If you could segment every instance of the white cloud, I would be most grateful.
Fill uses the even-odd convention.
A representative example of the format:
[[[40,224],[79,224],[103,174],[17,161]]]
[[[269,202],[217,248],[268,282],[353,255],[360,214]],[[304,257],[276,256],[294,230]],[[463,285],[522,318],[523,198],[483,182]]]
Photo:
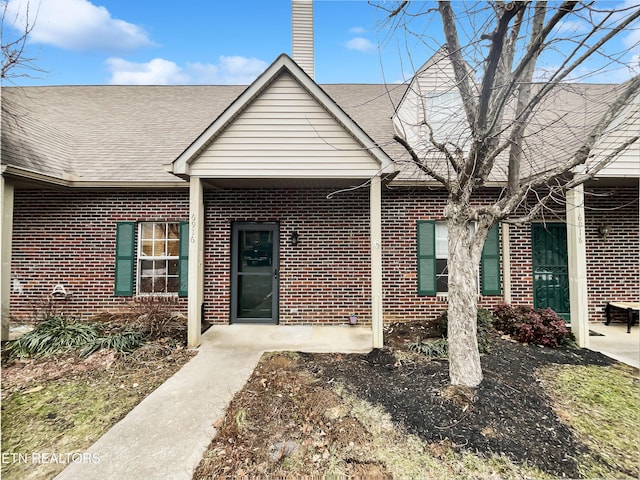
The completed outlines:
[[[268,64],[261,60],[253,58],[249,58],[238,56],[220,56],[217,74],[216,83],[229,84],[246,84],[250,83],[267,68]]]
[[[111,73],[110,84],[129,85],[159,85],[182,84],[230,84],[245,85],[250,83],[265,70],[268,64],[262,60],[237,56],[220,56],[218,64],[188,63],[184,68],[173,62],[165,59],[157,58],[145,63],[132,62],[119,58],[111,58],[107,60],[107,66]]]
[[[346,41],[346,45],[348,49],[368,53],[373,51],[376,49],[376,45],[368,39],[361,37],[355,37],[347,42]]]
[[[36,23],[29,37],[30,42],[47,44],[68,50],[87,51],[125,52],[154,45],[144,30],[139,26],[113,17],[105,7],[97,6],[86,0],[8,0],[8,13],[17,20],[13,26],[22,30],[27,20],[26,16],[27,6],[29,10],[29,24]]]
[[[130,62],[120,58],[110,58],[106,62],[112,74],[109,84],[128,85],[157,85],[180,84],[188,83],[189,78],[178,65],[173,62],[159,58],[154,59],[146,63],[140,63]]]
[[[349,32],[353,34],[364,34],[366,31],[367,30],[362,27],[353,27],[349,29]]]

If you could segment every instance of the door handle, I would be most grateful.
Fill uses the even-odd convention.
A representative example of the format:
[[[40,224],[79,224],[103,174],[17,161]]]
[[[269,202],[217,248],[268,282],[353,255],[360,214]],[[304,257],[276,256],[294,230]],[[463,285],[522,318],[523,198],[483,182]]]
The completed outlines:
[[[274,278],[277,279],[279,274],[279,270],[280,269],[276,268],[274,270]]]

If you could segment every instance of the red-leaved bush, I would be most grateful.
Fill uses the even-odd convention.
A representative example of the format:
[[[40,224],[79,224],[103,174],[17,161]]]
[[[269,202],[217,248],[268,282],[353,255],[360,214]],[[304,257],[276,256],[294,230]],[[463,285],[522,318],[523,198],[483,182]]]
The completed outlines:
[[[535,310],[528,306],[501,304],[494,309],[494,328],[510,335],[518,341],[525,343],[532,343],[552,347],[556,347],[571,339],[572,335],[566,326],[565,321],[549,308]]]

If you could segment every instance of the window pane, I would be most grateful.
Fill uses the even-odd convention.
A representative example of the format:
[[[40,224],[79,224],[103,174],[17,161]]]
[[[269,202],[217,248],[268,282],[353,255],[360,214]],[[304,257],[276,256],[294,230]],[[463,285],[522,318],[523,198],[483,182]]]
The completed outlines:
[[[163,239],[161,240],[156,239],[153,244],[154,245],[153,250],[153,256],[164,256],[166,255],[165,246],[165,242]]]
[[[140,272],[141,276],[152,276],[154,267],[153,262],[149,260],[142,260],[141,263]]]
[[[436,222],[436,227],[435,231],[436,235],[436,249],[435,247],[436,258],[447,258],[448,252],[448,242],[447,227],[446,222]]]
[[[167,272],[167,261],[163,260],[159,260],[161,261],[155,261],[154,264],[154,276],[165,276]]]
[[[154,293],[162,293],[166,292],[166,279],[163,277],[159,277],[154,280]]]
[[[140,285],[139,289],[140,293],[153,293],[152,289],[153,283],[153,279],[149,277],[142,277],[140,281]]]
[[[142,243],[142,250],[141,254],[144,256],[153,256],[153,242],[150,240],[143,240]]]
[[[178,257],[179,255],[179,241],[177,240],[169,240],[167,243],[167,255],[169,256]]]
[[[440,293],[448,292],[448,276],[447,259],[436,259],[436,291]]]
[[[153,237],[153,232],[154,224],[152,223],[142,223],[141,234],[141,238],[144,239],[152,239]]]
[[[171,223],[169,224],[168,225],[168,238],[178,240],[179,238],[179,224],[177,223]]]
[[[178,278],[176,277],[171,277],[167,279],[167,292],[177,292],[178,290]]]
[[[171,275],[178,275],[179,264],[179,260],[171,260],[169,261],[168,262],[168,274]]]
[[[436,289],[438,293],[447,293],[448,291],[448,276],[437,276],[436,281]]]

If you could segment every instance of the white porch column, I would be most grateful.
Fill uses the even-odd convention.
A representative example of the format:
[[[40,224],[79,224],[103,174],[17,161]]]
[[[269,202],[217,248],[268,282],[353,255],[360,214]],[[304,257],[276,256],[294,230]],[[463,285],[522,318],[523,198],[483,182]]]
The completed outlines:
[[[14,187],[10,184],[5,182],[4,176],[0,176],[0,209],[1,213],[0,226],[1,277],[0,279],[1,317],[1,341],[9,340],[9,323],[11,280],[12,233],[13,225]]]
[[[586,242],[585,235],[584,192],[583,186],[581,185],[568,191],[566,195],[566,209],[568,256],[569,279],[571,322],[571,329],[579,346],[583,348],[588,348],[589,342],[588,302],[586,271]]]
[[[503,299],[506,304],[511,304],[512,300],[511,281],[511,269],[510,240],[510,231],[509,224],[505,223],[501,223],[502,258],[503,286]]]
[[[199,347],[201,334],[201,310],[203,302],[204,283],[204,195],[202,183],[200,177],[190,177],[189,231],[188,287],[188,347]]]
[[[370,217],[371,259],[371,288],[373,348],[383,348],[383,327],[382,276],[382,233],[381,180],[380,176],[375,175],[371,180],[370,193]]]

